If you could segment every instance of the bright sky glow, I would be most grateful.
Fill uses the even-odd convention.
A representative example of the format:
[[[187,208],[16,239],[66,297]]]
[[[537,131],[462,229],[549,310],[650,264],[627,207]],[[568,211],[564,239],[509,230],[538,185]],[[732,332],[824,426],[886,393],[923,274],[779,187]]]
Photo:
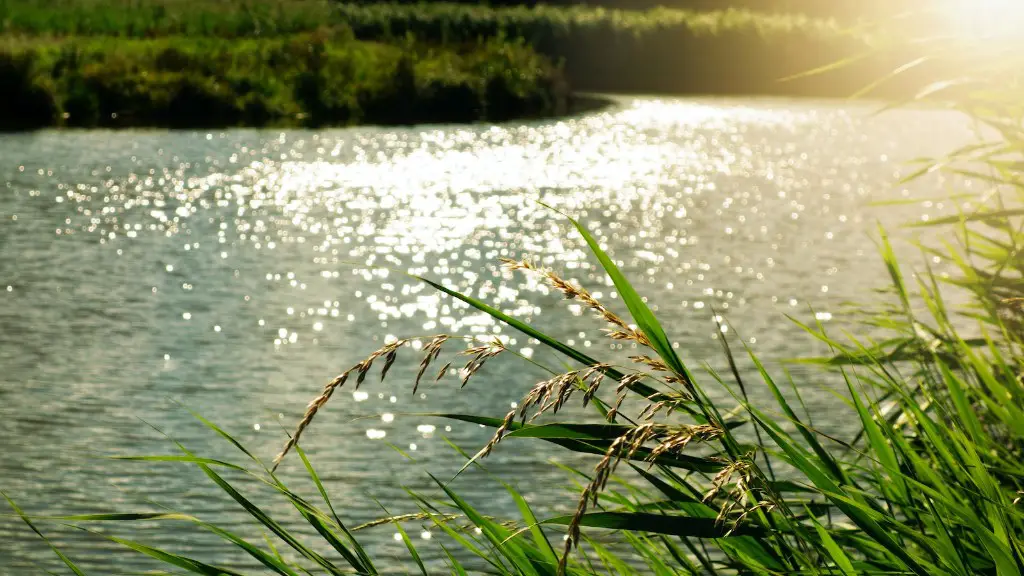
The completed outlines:
[[[973,39],[1006,41],[1011,40],[1024,42],[1024,0],[943,0],[948,6],[948,15],[957,35]]]

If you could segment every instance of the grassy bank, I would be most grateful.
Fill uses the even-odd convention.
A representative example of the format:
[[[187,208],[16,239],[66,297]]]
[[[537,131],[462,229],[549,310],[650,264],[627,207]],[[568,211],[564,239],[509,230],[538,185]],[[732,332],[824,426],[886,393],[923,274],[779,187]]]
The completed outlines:
[[[931,0],[718,0],[509,0],[448,0],[463,4],[499,6],[533,6],[541,4],[557,6],[577,6],[581,5],[626,10],[645,10],[658,7],[698,11],[714,11],[729,7],[767,13],[790,14],[801,14],[822,18],[835,18],[847,21],[882,18],[889,14],[930,7]],[[354,0],[358,4],[374,4],[376,0]],[[406,4],[416,4],[419,0],[391,0]]]
[[[266,38],[126,38],[94,37],[7,39],[0,42],[0,129],[14,130],[53,126],[94,127],[166,126],[170,127],[376,124],[495,121],[563,112],[568,98],[558,70],[528,47],[513,43],[489,42],[450,48],[381,44],[312,33]]]
[[[329,36],[354,34],[357,39],[392,43],[406,41],[410,36],[420,43],[454,46],[495,38],[521,39],[556,62],[564,62],[565,75],[574,90],[603,91],[848,96],[867,81],[890,70],[895,59],[862,61],[843,76],[781,83],[777,80],[867,50],[864,38],[848,33],[834,21],[806,16],[738,10],[696,11],[661,8],[639,11],[577,6],[495,7],[451,3],[405,4],[378,3],[363,5],[315,0],[257,0],[224,2],[203,0],[0,0],[0,25],[7,35],[110,36],[143,38],[173,36],[232,38],[281,36],[318,31]]]
[[[839,28],[829,21],[805,16],[720,8],[711,12],[667,8],[635,11],[585,6],[493,6],[444,2],[406,4],[383,2],[363,4],[335,2],[331,0],[0,0],[0,32],[7,34],[46,35],[90,35],[148,37],[177,35],[227,38],[294,34],[326,28],[351,27],[359,36],[368,35],[380,38],[389,34],[404,36],[407,31],[422,39],[467,40],[504,34],[510,37],[561,37],[577,30],[601,29],[617,35],[642,35],[654,29],[670,29],[683,34],[713,34],[735,30],[767,36],[785,35],[795,31],[826,36],[839,35]]]

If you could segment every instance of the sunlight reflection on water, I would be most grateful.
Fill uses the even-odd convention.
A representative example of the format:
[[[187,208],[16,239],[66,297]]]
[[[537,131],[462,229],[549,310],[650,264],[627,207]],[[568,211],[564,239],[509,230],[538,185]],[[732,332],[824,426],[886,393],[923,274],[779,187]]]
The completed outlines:
[[[581,218],[655,307],[686,361],[719,366],[713,310],[731,320],[743,341],[771,360],[818,352],[781,313],[839,322],[845,301],[867,299],[886,279],[867,238],[876,218],[889,225],[936,216],[957,207],[938,200],[878,209],[870,201],[932,193],[929,188],[892,188],[901,160],[943,152],[967,134],[964,122],[937,112],[902,111],[871,119],[869,106],[777,101],[662,100],[641,98],[577,118],[506,126],[371,128],[317,131],[139,132],[51,132],[1,137],[0,258],[0,434],[8,445],[0,485],[34,513],[143,509],[146,498],[195,511],[252,535],[243,517],[189,468],[111,465],[86,458],[92,454],[168,453],[167,441],[137,420],[141,417],[204,455],[238,458],[170,399],[197,409],[268,459],[324,382],[391,338],[432,334],[499,335],[515,352],[558,367],[538,345],[402,274],[422,274],[471,294],[591,353],[622,360],[631,346],[608,340],[582,307],[560,301],[541,279],[502,271],[497,259],[528,256],[581,284],[614,309],[622,309],[614,290],[563,218],[540,203]],[[430,491],[425,469],[443,476],[460,466],[443,438],[472,450],[486,441],[488,431],[424,415],[436,411],[504,414],[543,373],[513,358],[497,358],[460,393],[456,373],[411,395],[418,353],[406,351],[383,384],[372,375],[362,390],[340,392],[303,441],[347,517],[357,524],[381,515],[370,495],[405,513],[412,507],[401,487]],[[530,479],[524,491],[542,513],[568,511],[575,504],[559,489],[568,479],[541,461],[556,455],[569,464],[588,461],[511,442],[489,459],[493,471]],[[0,566],[5,574],[28,573],[32,564],[54,567],[53,557],[16,522],[0,516]],[[75,533],[54,528],[54,538],[86,566],[124,570],[154,567]],[[139,531],[147,543],[187,549],[208,561],[243,562],[212,540],[166,524]],[[469,473],[459,489],[497,514],[515,514],[514,503],[497,501],[487,478]],[[366,534],[376,551],[398,559],[403,548],[384,532]],[[826,389],[811,387],[804,398],[815,411],[835,402]],[[299,484],[303,470],[289,462],[282,473]],[[439,563],[440,549],[424,543],[425,559]]]

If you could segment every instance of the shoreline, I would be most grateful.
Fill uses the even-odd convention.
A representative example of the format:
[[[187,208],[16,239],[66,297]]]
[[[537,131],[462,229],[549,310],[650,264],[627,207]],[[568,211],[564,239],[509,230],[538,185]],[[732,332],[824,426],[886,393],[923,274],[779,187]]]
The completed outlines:
[[[18,39],[0,36],[0,83],[5,89],[0,96],[0,131],[6,132],[50,128],[204,128],[286,126],[407,125],[421,123],[460,123],[531,118],[562,114],[569,108],[570,92],[561,70],[528,46],[507,44],[494,39],[461,46],[398,45],[362,40],[333,38],[313,33],[271,38],[228,39],[79,37],[55,41],[38,38]]]
[[[619,104],[617,96],[631,96],[623,94],[596,95],[588,94],[582,96],[570,95],[565,110],[556,114],[505,119],[494,121],[481,120],[465,122],[418,122],[399,124],[393,123],[327,124],[316,126],[309,126],[300,122],[257,125],[215,125],[199,127],[179,127],[138,125],[118,127],[114,126],[46,126],[23,130],[0,130],[0,138],[5,136],[26,135],[48,132],[164,132],[214,130],[249,130],[254,131],[280,129],[285,130],[314,130],[356,128],[386,128],[460,125],[461,126],[496,125],[542,121],[570,119],[579,116],[612,108]]]

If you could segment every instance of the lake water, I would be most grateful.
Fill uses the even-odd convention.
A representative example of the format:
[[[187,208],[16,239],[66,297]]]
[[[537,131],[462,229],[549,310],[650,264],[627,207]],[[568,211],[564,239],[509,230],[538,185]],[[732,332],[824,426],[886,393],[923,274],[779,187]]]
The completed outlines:
[[[953,207],[939,202],[877,206],[872,202],[943,193],[936,180],[908,189],[894,185],[905,160],[946,151],[969,136],[967,123],[945,112],[901,111],[875,116],[873,105],[795,101],[636,98],[579,117],[518,125],[199,132],[47,132],[0,137],[0,487],[33,515],[156,510],[159,503],[216,521],[260,542],[260,533],[200,471],[187,464],[110,461],[106,455],[175,454],[169,435],[201,455],[243,462],[245,458],[188,414],[188,407],[208,417],[268,461],[324,383],[380,346],[388,336],[501,334],[512,349],[556,368],[560,364],[537,345],[388,268],[442,279],[534,323],[597,357],[622,357],[596,321],[530,278],[502,272],[497,258],[530,256],[586,286],[613,308],[623,308],[566,221],[537,200],[579,217],[592,229],[656,308],[685,362],[722,365],[711,310],[727,316],[741,340],[766,359],[778,360],[822,352],[783,315],[841,323],[847,301],[869,301],[887,281],[871,240],[877,220],[888,226],[934,217]],[[422,414],[441,411],[503,415],[543,373],[513,356],[495,359],[461,392],[454,377],[410,393],[419,354],[406,348],[385,382],[372,375],[360,391],[341,389],[302,441],[347,522],[361,524],[389,513],[416,511],[403,488],[434,495],[427,472],[449,479],[461,463],[445,439],[472,451],[488,439],[488,431]],[[542,462],[551,457],[589,468],[593,462],[511,439],[486,462],[491,473],[516,482],[543,515],[575,508],[567,475]],[[181,521],[96,528],[242,569],[253,565],[208,534]],[[99,574],[137,573],[160,567],[94,535],[42,521],[39,526],[81,566]],[[5,512],[0,517],[0,573],[20,575],[60,569],[56,558],[25,526]],[[515,515],[515,507],[487,474],[470,471],[452,486],[491,514]],[[842,430],[843,422],[831,420],[827,379],[807,370],[797,372],[808,403],[823,425]],[[391,526],[361,532],[385,568],[407,561]],[[440,534],[408,525],[426,560],[439,569]],[[287,505],[241,481],[282,523],[299,525]],[[297,458],[282,465],[282,479],[313,495]]]

